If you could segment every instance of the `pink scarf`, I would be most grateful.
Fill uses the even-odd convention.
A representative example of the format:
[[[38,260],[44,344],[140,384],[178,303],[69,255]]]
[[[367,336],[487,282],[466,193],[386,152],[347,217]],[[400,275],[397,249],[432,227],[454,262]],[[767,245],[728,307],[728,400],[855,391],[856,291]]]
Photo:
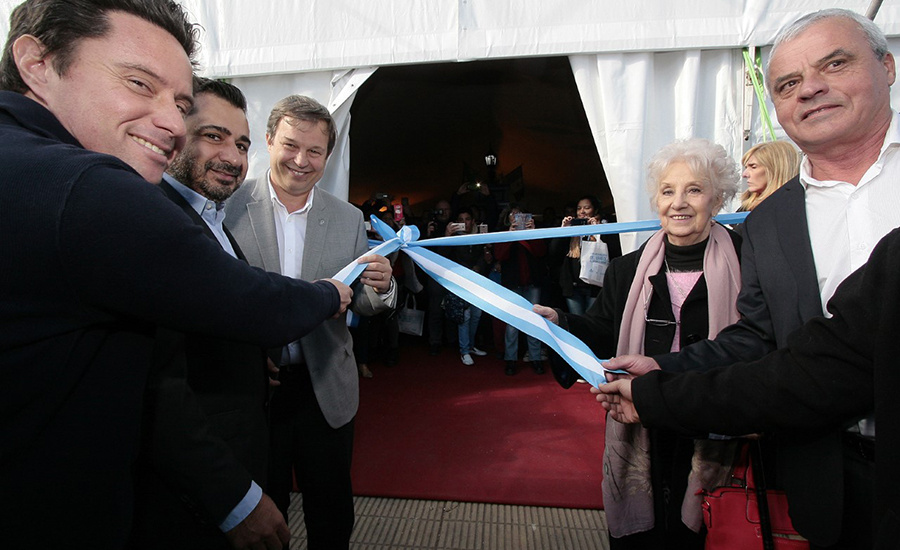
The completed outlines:
[[[603,482],[602,486],[606,516],[610,534],[617,538],[652,529],[655,521],[650,473],[649,438],[647,431],[639,425],[622,424],[607,416]],[[713,224],[704,254],[703,271],[707,283],[709,316],[709,338],[714,338],[722,329],[739,320],[736,303],[740,287],[740,266],[729,233],[718,224]],[[644,353],[645,309],[654,291],[648,278],[659,273],[665,258],[665,234],[661,229],[649,239],[641,256],[626,302],[620,328],[616,355]],[[729,474],[735,446],[727,441],[697,440],[688,487],[682,507],[682,521],[697,533],[702,525],[700,497],[694,493],[701,488],[710,489],[725,482]]]

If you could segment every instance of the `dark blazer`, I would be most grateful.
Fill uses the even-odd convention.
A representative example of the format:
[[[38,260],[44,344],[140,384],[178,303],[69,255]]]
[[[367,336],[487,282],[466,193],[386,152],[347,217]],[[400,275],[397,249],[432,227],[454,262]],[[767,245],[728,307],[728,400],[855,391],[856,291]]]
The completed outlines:
[[[267,346],[278,346],[302,335],[339,310],[339,294],[332,284],[296,281],[254,269],[224,253],[164,195],[123,162],[111,156],[85,150],[42,105],[20,94],[0,91],[0,328],[0,496],[0,526],[4,548],[28,547],[37,533],[43,546],[54,547],[122,548],[132,522],[134,461],[139,450],[142,401],[154,351],[156,325],[177,330],[197,330]]]
[[[808,441],[807,431],[826,427],[831,434],[840,423],[874,411],[878,427],[875,460],[874,538],[878,549],[894,549],[900,539],[900,425],[900,370],[896,367],[900,353],[900,286],[896,283],[900,268],[900,230],[893,230],[876,246],[867,264],[852,274],[839,286],[828,306],[833,318],[816,317],[788,337],[785,346],[760,361],[717,369],[711,372],[676,375],[665,372],[652,372],[633,381],[633,395],[642,423],[651,427],[698,433],[746,434],[775,430],[803,441]],[[819,495],[820,485],[833,486],[818,462],[807,465],[817,480],[805,489]]]
[[[210,335],[159,331],[156,346],[175,346],[183,348],[186,360],[154,365],[148,385],[143,448],[137,478],[135,525],[131,542],[132,548],[228,548],[229,544],[218,526],[245,495],[252,481],[265,488],[268,441],[265,402],[268,388],[265,351],[260,346]],[[209,238],[217,242],[210,228],[177,190],[164,180],[158,187],[199,226]],[[225,232],[240,259],[245,257],[226,227]]]
[[[823,315],[805,208],[805,191],[797,176],[755,208],[743,223],[742,270],[742,287],[737,304],[742,320],[722,331],[715,339],[696,343],[676,354],[656,358],[663,371],[703,370],[758,358],[785,345],[789,334],[811,319]],[[841,530],[843,491],[843,471],[840,432],[836,431],[814,437],[776,437],[777,453],[777,482],[787,493],[792,521],[797,531],[818,545],[828,546],[836,542]]]

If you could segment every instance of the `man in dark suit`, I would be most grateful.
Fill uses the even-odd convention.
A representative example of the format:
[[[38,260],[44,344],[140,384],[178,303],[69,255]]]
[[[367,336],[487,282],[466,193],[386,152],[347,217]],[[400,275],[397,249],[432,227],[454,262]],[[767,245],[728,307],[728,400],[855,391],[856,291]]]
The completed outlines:
[[[133,503],[133,467],[139,445],[143,394],[154,354],[156,327],[205,332],[270,347],[294,340],[346,307],[352,291],[338,281],[303,282],[265,273],[229,256],[150,182],[158,183],[185,131],[183,117],[193,106],[191,57],[195,48],[194,29],[177,3],[157,0],[29,0],[14,10],[0,68],[0,280],[0,496],[0,539],[7,548],[25,548],[39,542],[45,547],[122,548],[131,526]]]
[[[359,403],[359,378],[346,321],[343,317],[324,323],[308,335],[277,352],[280,361],[279,386],[275,389],[270,404],[271,434],[269,492],[286,518],[294,470],[302,496],[309,550],[348,548],[354,522],[354,514],[350,474],[354,419]],[[226,204],[229,225],[251,265],[307,280],[330,276],[368,249],[362,217],[359,209],[317,187],[336,139],[335,124],[326,108],[309,97],[289,95],[275,105],[268,119],[266,139],[271,167],[263,177],[247,181]],[[396,294],[389,261],[380,255],[365,256],[370,263],[354,289],[353,312],[369,316],[395,306]]]
[[[265,405],[268,389],[265,350],[258,345],[197,333],[183,334],[186,360],[159,365],[152,374],[147,400],[145,446],[138,474],[135,526],[131,539],[132,548],[230,548],[229,541],[237,548],[245,547],[253,532],[279,535],[289,540],[287,525],[270,498],[262,493],[265,484],[268,438]],[[250,142],[245,98],[239,89],[222,81],[194,78],[194,106],[185,120],[187,132],[186,141],[159,186],[207,235],[231,255],[244,261],[244,255],[224,224],[224,202],[245,180]],[[160,335],[162,345],[181,334]]]
[[[900,465],[900,370],[896,369],[900,348],[898,335],[900,315],[900,285],[896,285],[900,267],[900,230],[894,230],[878,244],[867,263],[844,280],[828,304],[832,318],[816,317],[791,334],[784,347],[758,361],[703,372],[675,373],[656,371],[632,380],[619,380],[600,387],[598,400],[620,422],[641,422],[647,426],[673,430],[694,436],[698,433],[743,434],[776,430],[805,441],[811,429],[821,434],[874,410],[879,426],[877,445],[860,444],[858,452],[868,454],[877,464],[873,517],[863,519],[860,529],[874,532],[865,538],[879,550],[896,549],[900,534],[900,482],[896,474]]]
[[[711,340],[699,342],[676,354],[651,359],[632,356],[615,359],[609,366],[641,374],[657,368],[669,371],[704,369],[754,359],[786,344],[788,334],[812,318],[824,315],[824,305],[842,280],[866,261],[876,242],[900,223],[900,210],[896,206],[900,191],[896,182],[900,169],[900,124],[890,105],[890,88],[895,78],[895,65],[882,32],[870,20],[845,10],[825,10],[805,16],[779,33],[770,57],[767,80],[781,126],[806,155],[799,175],[758,206],[745,221],[742,251],[742,289],[737,303],[742,319]],[[838,431],[804,439],[776,435],[777,483],[786,489],[793,526],[817,548],[866,547],[869,531],[861,528],[871,514],[873,463],[857,460],[858,438],[868,444],[874,436],[874,421],[862,419],[847,432]]]

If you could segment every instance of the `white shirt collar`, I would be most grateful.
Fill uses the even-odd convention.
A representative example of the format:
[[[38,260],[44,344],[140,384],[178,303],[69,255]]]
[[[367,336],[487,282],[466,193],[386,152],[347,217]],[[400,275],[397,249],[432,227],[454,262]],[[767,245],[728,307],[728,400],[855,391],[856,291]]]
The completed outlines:
[[[266,174],[266,180],[268,184],[268,188],[269,194],[274,205],[278,205],[287,212],[287,208],[278,197],[274,189],[274,184],[271,179],[271,169],[267,169]],[[314,199],[315,185],[310,191],[310,192],[304,207],[298,210],[289,214],[305,214],[311,209]]]
[[[893,112],[890,124],[885,136],[878,158],[872,166],[883,164],[885,156],[889,150],[900,147],[900,112]],[[800,183],[805,189],[810,185],[821,185],[823,182],[812,177],[811,174],[812,169],[808,157],[804,153],[799,172]],[[871,171],[871,167],[866,173],[867,174]],[[860,183],[864,181],[865,177]]]

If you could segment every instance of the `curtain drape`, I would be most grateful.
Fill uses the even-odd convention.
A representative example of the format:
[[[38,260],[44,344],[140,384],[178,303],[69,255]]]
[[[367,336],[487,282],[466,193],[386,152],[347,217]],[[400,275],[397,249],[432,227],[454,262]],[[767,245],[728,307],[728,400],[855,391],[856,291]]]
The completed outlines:
[[[660,147],[676,139],[704,137],[722,145],[733,158],[740,159],[742,152],[741,96],[743,63],[739,50],[691,50],[663,52],[614,53],[570,56],[570,62],[592,132],[614,199],[619,222],[652,218],[656,216],[644,183],[646,162]],[[648,235],[631,235],[622,237],[623,251],[635,250]]]

